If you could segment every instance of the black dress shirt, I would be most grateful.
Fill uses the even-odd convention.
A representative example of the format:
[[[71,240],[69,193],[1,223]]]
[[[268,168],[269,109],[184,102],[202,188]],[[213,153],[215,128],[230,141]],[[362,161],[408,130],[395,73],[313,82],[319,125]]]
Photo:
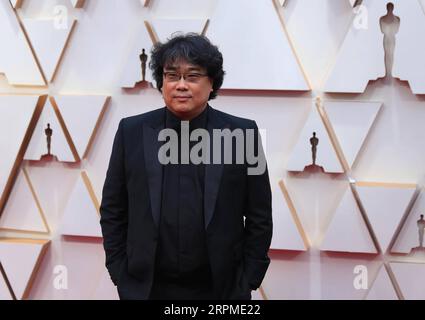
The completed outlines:
[[[202,297],[202,292],[208,291],[211,283],[211,278],[207,250],[203,208],[205,164],[194,165],[189,159],[189,164],[171,164],[163,165],[163,173],[161,211],[161,217],[159,227],[159,241],[157,249],[155,273],[153,292],[156,298],[172,299],[176,298],[187,299]],[[179,137],[179,160],[181,153],[180,136],[181,120],[166,108],[165,117],[165,127],[176,130]],[[195,118],[189,121],[189,132],[199,128],[207,129],[209,105],[205,110]],[[197,142],[190,142],[190,148]]]

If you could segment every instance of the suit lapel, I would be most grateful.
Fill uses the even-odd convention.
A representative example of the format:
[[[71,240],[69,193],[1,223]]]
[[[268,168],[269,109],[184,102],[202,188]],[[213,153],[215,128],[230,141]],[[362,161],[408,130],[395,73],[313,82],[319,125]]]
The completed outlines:
[[[161,210],[162,178],[163,172],[162,165],[158,160],[158,152],[162,144],[158,139],[159,133],[165,126],[165,117],[164,113],[160,113],[162,117],[159,117],[151,122],[147,122],[143,124],[143,143],[146,172],[148,179],[149,193],[153,219],[156,226],[158,227],[160,218]],[[222,129],[230,127],[218,115],[214,109],[210,107],[208,115],[208,123],[207,128],[209,133],[211,144],[211,163],[205,165],[204,201],[204,214],[205,228],[206,230],[213,217],[214,211],[224,166],[222,161],[218,164],[212,163],[212,151],[213,145],[212,141],[213,135],[213,129]]]
[[[210,164],[205,165],[204,199],[204,213],[205,229],[207,229],[209,224],[211,221],[213,216],[219,188],[224,166],[222,161],[218,164],[214,164],[212,160],[213,158],[213,129],[223,129],[229,126],[218,116],[216,111],[212,108],[210,108],[208,116],[208,130],[210,139],[211,151],[210,153],[211,157]],[[223,153],[222,156],[223,159]]]
[[[157,227],[159,226],[160,213],[161,207],[162,181],[162,173],[163,175],[162,165],[158,159],[158,152],[163,142],[158,141],[159,132],[164,128],[164,113],[161,113],[163,119],[158,119],[153,123],[147,123],[143,125],[143,141],[146,172],[148,179],[149,191],[152,213],[154,222]]]

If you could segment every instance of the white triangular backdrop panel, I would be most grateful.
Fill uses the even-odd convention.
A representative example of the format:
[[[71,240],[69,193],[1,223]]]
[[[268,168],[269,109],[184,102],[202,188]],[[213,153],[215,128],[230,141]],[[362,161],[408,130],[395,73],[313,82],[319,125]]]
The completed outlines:
[[[172,36],[181,33],[196,33],[201,34],[206,24],[206,20],[204,19],[152,19],[151,23],[156,35],[158,38],[157,40],[163,43]]]
[[[144,48],[147,55],[145,80],[149,82],[153,82],[153,79],[148,67],[150,62],[150,53],[153,43],[150,37],[145,25],[142,23],[140,23],[139,30],[136,37],[128,50],[127,58],[125,61],[124,67],[119,81],[119,85],[124,88],[134,88],[138,82],[142,80],[142,70],[141,61],[139,56]]]
[[[394,186],[388,185],[377,186],[357,185],[356,188],[363,206],[376,236],[382,249],[385,253],[393,236],[406,211],[407,207],[415,192],[416,188],[415,186],[409,187]]]
[[[108,97],[99,95],[82,96],[72,95],[62,95],[58,96],[55,96],[54,99],[67,128],[80,159],[88,152],[89,143],[91,138],[95,133],[96,125],[100,122],[106,107]],[[78,114],[78,118],[73,115]]]
[[[73,155],[58,118],[49,99],[48,99],[44,107],[31,139],[24,157],[25,160],[32,160],[36,161],[40,160],[42,156],[48,153],[47,144],[47,140],[45,130],[49,123],[52,130],[51,145],[51,154],[57,157],[59,161],[71,162],[75,162],[75,159]]]
[[[0,275],[0,301],[7,300],[12,300],[13,298],[8,288],[5,280],[1,274]]]
[[[70,38],[72,30],[74,29],[76,22],[75,20],[69,21],[67,25],[63,27],[53,19],[23,19],[22,21],[36,55],[46,78],[49,82],[53,82],[53,77],[56,71],[68,40]]]
[[[420,218],[420,214],[424,214],[425,210],[425,197],[424,190],[422,189],[411,210],[406,219],[401,227],[400,231],[390,251],[393,253],[401,253],[405,254],[410,253],[412,249],[419,246],[419,236],[417,222]]]
[[[390,263],[391,267],[402,292],[404,299],[411,300],[425,300],[425,263]]]
[[[0,127],[5,134],[0,134],[0,145],[8,152],[4,152],[0,158],[0,166],[2,174],[0,176],[0,197],[2,195],[8,179],[16,160],[26,132],[36,108],[39,96],[0,96]]]
[[[335,133],[345,158],[349,166],[352,167],[362,147],[383,103],[377,102],[343,101],[324,101],[324,107],[325,111]]]
[[[32,242],[17,241],[5,239],[0,239],[0,260],[16,297],[18,299],[24,298],[24,294],[38,261],[43,248],[47,243],[47,241],[39,240]]]
[[[401,22],[397,35],[394,55],[393,76],[408,81],[411,89],[414,94],[425,94],[425,61],[423,57],[425,56],[425,45],[424,41],[417,41],[425,38],[425,14],[424,9],[419,1],[415,0],[394,1],[394,14],[400,17]]]
[[[0,1],[0,30],[3,30],[0,34],[0,42],[1,46],[0,55],[0,73],[5,73],[5,74],[10,85],[23,85],[44,86],[45,82],[33,56],[29,45],[10,5],[7,1]]]
[[[63,235],[94,237],[102,237],[99,219],[100,220],[98,209],[90,196],[90,192],[85,183],[81,174],[77,180],[76,184],[70,196],[64,212],[61,223],[60,232]],[[84,224],[80,222],[84,220]]]
[[[359,27],[357,23],[352,23],[339,51],[338,55],[326,81],[324,91],[329,92],[345,92],[360,93],[364,92],[369,81],[374,80],[385,76],[385,69],[383,39],[383,34],[380,28],[379,19],[387,13],[386,6],[387,0],[366,0],[361,3],[367,8],[363,13],[367,16],[367,28]],[[353,21],[356,17],[353,12]],[[362,19],[358,16],[357,19]]]
[[[35,198],[30,188],[29,182],[25,176],[24,172],[20,171],[2,215],[0,218],[0,229],[10,229],[24,231],[40,232],[47,233],[48,231],[44,222]]]
[[[273,234],[271,248],[274,249],[289,250],[304,251],[307,249],[302,237],[299,232],[296,225],[290,209],[281,189],[280,185],[273,185],[272,190],[273,226]]]
[[[377,253],[371,237],[353,194],[350,188],[348,187],[336,211],[322,243],[320,249],[326,251],[350,252],[369,253]]]
[[[324,167],[325,172],[332,173],[330,172],[339,173],[344,172],[326,128],[315,104],[313,102],[310,113],[304,127],[301,132],[297,142],[291,154],[287,165],[286,170],[291,171],[303,171],[305,167],[312,164],[312,155],[310,139],[313,135],[313,132],[316,132],[316,136],[319,140],[317,148],[316,165]]]
[[[388,274],[384,265],[382,265],[375,280],[372,285],[372,286],[366,296],[366,300],[398,300],[398,297],[393,286],[390,278]]]
[[[310,89],[287,36],[274,7],[272,1],[253,1],[237,0],[231,1],[219,0],[216,8],[210,19],[210,23],[206,33],[212,42],[218,45],[224,57],[224,68],[227,73],[222,88],[227,89],[296,90],[306,91]]]

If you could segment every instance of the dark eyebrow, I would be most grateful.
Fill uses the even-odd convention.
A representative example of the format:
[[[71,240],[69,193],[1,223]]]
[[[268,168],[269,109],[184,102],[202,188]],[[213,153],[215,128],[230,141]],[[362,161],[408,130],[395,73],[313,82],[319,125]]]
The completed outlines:
[[[177,71],[178,67],[173,65],[169,66],[165,66],[164,69],[165,70],[173,71]],[[188,71],[200,71],[203,69],[200,67],[195,66],[194,67],[190,67],[189,66]]]
[[[164,70],[168,70],[175,71],[177,70],[177,67],[172,66],[171,66],[164,67]]]
[[[202,68],[198,67],[191,67],[187,69],[190,71],[201,71]]]

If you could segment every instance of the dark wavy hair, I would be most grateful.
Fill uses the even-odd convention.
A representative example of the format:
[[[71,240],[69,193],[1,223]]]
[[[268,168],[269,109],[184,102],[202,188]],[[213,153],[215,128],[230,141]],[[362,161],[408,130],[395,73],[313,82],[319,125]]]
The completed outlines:
[[[217,46],[213,45],[207,37],[194,33],[178,34],[173,36],[164,43],[158,43],[153,46],[149,66],[152,72],[153,77],[157,85],[158,90],[162,93],[163,79],[163,69],[177,61],[182,60],[194,65],[205,68],[208,76],[213,82],[213,91],[210,93],[209,100],[213,99],[217,96],[217,92],[222,85],[225,73],[223,69],[223,57]]]

